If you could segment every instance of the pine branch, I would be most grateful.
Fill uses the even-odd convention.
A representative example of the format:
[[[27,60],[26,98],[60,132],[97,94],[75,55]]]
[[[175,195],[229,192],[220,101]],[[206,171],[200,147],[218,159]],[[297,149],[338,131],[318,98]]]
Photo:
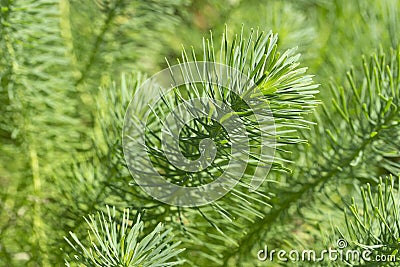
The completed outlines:
[[[300,56],[294,54],[294,50],[289,50],[281,55],[277,50],[277,36],[269,32],[266,36],[262,33],[251,32],[247,37],[242,33],[229,42],[226,32],[222,40],[220,49],[215,49],[212,39],[204,40],[203,58],[198,58],[193,50],[191,58],[184,49],[182,53],[182,62],[198,61],[219,62],[230,66],[245,74],[255,84],[259,85],[261,91],[268,102],[275,120],[277,141],[279,147],[305,141],[295,135],[296,129],[307,127],[307,122],[302,118],[311,111],[317,102],[313,99],[317,86],[312,83],[311,76],[305,74],[305,68],[298,68],[297,60]],[[184,231],[183,237],[188,251],[193,251],[201,257],[201,264],[222,264],[221,257],[218,253],[235,244],[235,240],[229,237],[244,227],[253,223],[257,217],[262,217],[262,211],[269,206],[268,202],[269,196],[262,192],[267,192],[269,186],[265,183],[257,193],[247,193],[250,187],[246,182],[241,181],[231,193],[216,202],[204,207],[175,209],[161,204],[171,217],[171,221],[179,220],[178,229],[183,227]],[[167,95],[163,100],[166,105],[154,109],[154,124],[150,125],[148,135],[149,140],[159,140],[155,137],[161,131],[159,126],[163,124],[162,120],[181,100],[181,94],[190,99],[200,95],[216,98],[220,95],[225,103],[234,106],[228,92],[213,92],[207,85],[208,80],[204,80],[200,89],[196,88],[197,84],[187,84],[179,88],[179,93],[174,94],[170,99]],[[153,164],[171,179],[177,181],[186,176],[182,173],[176,174],[170,170],[174,169],[156,148],[160,146],[159,142],[155,141],[151,145],[147,144],[148,150],[153,152],[154,159]],[[212,132],[213,127],[205,127],[206,131],[200,133],[194,129],[202,129],[203,122],[194,121],[190,128],[194,130],[190,135],[192,139],[183,139],[182,142],[187,144],[181,147],[190,147],[190,142],[194,142],[196,136],[215,136]],[[236,111],[248,128],[250,136],[260,130],[250,123],[246,123],[246,109]],[[137,166],[139,172],[145,170],[145,166],[139,162],[143,157],[137,156],[128,163]],[[280,171],[286,170],[284,165],[276,158],[273,164],[273,170]],[[148,108],[143,104],[135,102],[131,104],[138,114],[143,114],[139,107]],[[204,247],[199,250],[196,244],[206,242],[214,244],[209,247]],[[200,233],[195,229],[200,226],[209,230]],[[194,176],[194,182],[203,182],[199,176]],[[203,176],[214,179],[211,171]],[[137,194],[143,195],[138,187],[134,187]],[[146,201],[142,201],[144,207],[151,204]],[[182,73],[190,73],[190,70],[182,69]],[[266,156],[255,154],[255,159]],[[215,50],[222,52],[217,56]],[[200,264],[194,260],[191,264]],[[251,160],[247,165],[252,166]],[[189,76],[182,80],[189,80]],[[157,118],[162,118],[159,123]],[[136,136],[129,139],[135,140]]]
[[[384,53],[378,57],[373,54],[368,63],[364,58],[364,77],[358,79],[349,71],[347,90],[341,87],[333,87],[333,100],[334,111],[330,111],[325,107],[325,114],[317,119],[320,126],[313,129],[312,135],[306,135],[311,142],[311,147],[303,152],[304,155],[314,155],[304,159],[306,166],[297,173],[294,180],[297,184],[288,184],[294,189],[285,191],[284,195],[280,187],[280,195],[273,199],[274,207],[264,218],[256,222],[254,228],[240,240],[237,249],[227,251],[225,255],[225,265],[234,256],[243,255],[253,247],[260,235],[284,219],[290,207],[304,203],[311,207],[310,200],[330,185],[334,184],[336,188],[342,184],[353,183],[349,178],[356,178],[362,181],[366,180],[372,183],[377,182],[373,176],[365,176],[363,172],[357,173],[361,166],[368,166],[370,172],[378,174],[380,166],[385,166],[383,159],[387,154],[396,157],[400,149],[399,142],[391,142],[399,138],[400,115],[398,111],[400,88],[400,77],[399,73],[400,50],[392,50],[387,61]]]
[[[238,185],[224,197],[206,206],[190,208],[175,207],[156,201],[132,181],[122,150],[122,122],[130,99],[144,79],[138,74],[120,76],[121,71],[142,70],[153,73],[164,66],[163,57],[176,57],[178,42],[191,43],[210,26],[215,34],[223,31],[223,20],[227,18],[231,30],[242,24],[271,28],[280,33],[279,49],[299,45],[299,51],[306,55],[302,60],[317,76],[318,81],[327,86],[327,76],[337,81],[343,80],[338,74],[360,55],[381,44],[383,48],[399,45],[399,2],[392,0],[350,2],[346,0],[276,1],[231,1],[223,4],[216,0],[192,4],[187,0],[137,0],[133,1],[117,0],[72,1],[40,0],[0,0],[0,219],[0,266],[40,265],[55,266],[62,264],[62,252],[57,250],[69,229],[77,236],[63,249],[69,254],[75,247],[81,261],[90,261],[95,257],[109,263],[122,259],[117,254],[125,250],[120,248],[121,227],[140,229],[139,236],[158,238],[153,229],[165,233],[156,223],[166,221],[182,243],[175,246],[188,248],[182,254],[188,266],[257,266],[256,252],[265,244],[290,247],[321,248],[323,237],[329,229],[327,217],[340,229],[345,229],[344,220],[337,218],[345,203],[351,203],[346,215],[350,223],[345,238],[355,245],[373,246],[378,241],[384,245],[379,253],[396,253],[398,237],[397,184],[387,178],[382,181],[376,177],[400,175],[399,82],[399,51],[373,56],[351,70],[342,86],[331,84],[333,103],[327,103],[315,113],[317,126],[311,128],[308,115],[318,102],[314,99],[316,87],[305,70],[297,65],[298,57],[293,49],[282,54],[278,52],[276,34],[255,32],[222,37],[221,47],[210,38],[203,41],[203,50],[183,50],[180,62],[205,60],[225,64],[239,69],[258,84],[276,119],[278,144],[275,161],[260,154],[258,138],[263,132],[240,102],[222,95],[221,99],[237,109],[236,113],[250,132],[252,148],[248,168]],[[206,183],[217,177],[226,162],[220,161],[213,165],[214,171],[188,176],[167,163],[155,141],[158,127],[149,132],[148,145],[155,163],[174,183],[183,181],[189,186]],[[192,138],[182,138],[183,151],[188,158],[199,156],[198,148],[201,139],[217,132],[217,125],[209,125],[207,120],[197,120],[183,133]],[[112,225],[116,230],[117,244],[106,234],[98,238],[91,236],[95,244],[116,244],[104,249],[117,257],[92,248],[84,228],[85,216],[97,210],[105,213],[87,218],[90,225],[96,224],[100,234],[101,226]],[[273,170],[257,192],[249,192],[249,181],[257,162],[271,164]],[[170,98],[172,103],[194,95],[193,86],[213,100],[218,96],[214,87],[204,87],[204,83],[190,86]],[[125,207],[133,207],[144,218],[138,224],[109,214],[126,214]],[[228,149],[226,136],[221,132],[213,136],[222,144],[217,148]],[[162,118],[169,109],[161,106],[154,114],[154,118]],[[365,182],[370,184],[359,197],[355,193]],[[319,99],[330,97],[329,90],[324,90]],[[105,210],[105,203],[114,206],[115,210]],[[226,153],[219,153],[218,157],[227,159]],[[312,145],[304,146],[307,139]]]
[[[342,237],[349,242],[352,248],[360,250],[368,250],[372,252],[367,256],[372,260],[366,262],[367,259],[359,258],[350,263],[359,266],[392,266],[396,266],[400,261],[399,256],[400,242],[400,214],[399,210],[400,206],[400,199],[398,179],[391,176],[384,179],[380,179],[377,189],[371,188],[370,184],[361,188],[361,196],[357,196],[357,200],[353,198],[352,203],[344,213],[344,217],[347,226],[347,230],[344,234],[338,229]],[[386,260],[380,262],[376,260],[385,258]],[[359,202],[362,203],[360,208]]]
[[[97,219],[94,215],[89,216],[89,219],[85,219],[90,229],[89,236],[90,242],[90,246],[85,246],[74,233],[70,232],[71,240],[65,238],[69,245],[74,249],[76,254],[72,257],[68,257],[66,265],[71,267],[71,263],[79,263],[79,266],[96,266],[100,267],[107,266],[111,267],[124,266],[130,267],[139,266],[147,267],[166,266],[173,266],[184,263],[182,260],[175,260],[177,255],[183,251],[183,249],[176,249],[180,242],[171,244],[172,240],[171,229],[165,231],[162,223],[158,224],[153,231],[143,237],[143,230],[144,224],[141,220],[139,213],[134,224],[129,218],[129,210],[124,210],[121,223],[117,222],[115,207],[111,211],[107,205],[107,214],[102,213],[98,213]]]
[[[66,179],[62,181],[58,181],[57,187],[61,190],[63,196],[67,202],[72,203],[59,212],[72,221],[66,223],[67,227],[69,231],[75,231],[80,228],[84,220],[83,216],[96,210],[101,210],[105,203],[111,204],[107,200],[110,196],[115,195],[117,200],[112,201],[117,208],[129,206],[136,202],[140,202],[140,199],[131,200],[130,196],[131,192],[125,190],[125,185],[120,183],[129,183],[130,175],[126,169],[123,156],[121,135],[123,124],[123,118],[128,104],[132,96],[134,88],[138,87],[143,79],[140,74],[128,75],[122,74],[120,84],[114,83],[99,88],[98,93],[96,97],[97,101],[96,105],[97,109],[95,117],[96,124],[93,139],[93,151],[89,153],[82,159],[77,159],[70,165],[66,166],[63,171],[66,175]],[[123,193],[118,192],[115,188],[124,189]]]
[[[230,233],[235,233],[249,223],[253,222],[255,217],[262,216],[261,210],[270,205],[265,201],[270,197],[263,193],[244,194],[243,190],[248,190],[249,186],[243,182],[222,200],[205,207],[190,209],[184,209],[176,208],[156,202],[148,196],[138,187],[125,188],[130,176],[126,171],[121,154],[121,140],[119,134],[122,129],[121,121],[124,116],[125,109],[131,97],[140,85],[140,76],[127,79],[123,76],[119,86],[112,84],[108,87],[104,87],[100,92],[98,108],[101,133],[97,132],[95,136],[96,144],[95,160],[86,164],[78,164],[75,172],[76,178],[66,180],[73,181],[70,186],[66,186],[65,180],[62,187],[73,206],[63,213],[74,225],[73,229],[78,229],[81,221],[73,218],[79,215],[74,210],[82,209],[81,203],[85,202],[85,210],[90,211],[103,203],[109,203],[110,200],[122,207],[135,203],[136,208],[144,208],[152,211],[146,213],[145,221],[159,221],[168,218],[179,232],[189,251],[199,255],[199,260],[215,264],[221,262],[218,251],[223,251],[227,244],[235,244],[234,239],[230,238]],[[277,37],[270,33],[265,36],[261,33],[253,33],[246,42],[244,35],[238,36],[230,42],[223,38],[221,47],[222,51],[226,50],[225,54],[221,54],[221,60],[236,67],[250,76],[254,83],[260,84],[263,91],[273,107],[277,122],[277,127],[286,134],[280,139],[281,145],[302,142],[296,135],[287,135],[287,128],[302,128],[307,123],[300,119],[311,110],[315,104],[313,97],[316,86],[312,84],[311,77],[304,74],[305,69],[298,69],[296,61],[298,57],[293,54],[293,50],[288,51],[281,56],[277,51],[276,47]],[[214,50],[211,39],[204,48],[205,60],[215,60]],[[199,250],[198,243],[211,242],[212,246],[205,246]],[[208,231],[198,232],[197,227],[206,227]],[[283,166],[277,164],[273,166],[278,170],[284,170]],[[183,61],[190,60],[183,51]],[[80,183],[86,186],[77,187],[73,185]],[[261,190],[268,188],[265,183]],[[241,55],[241,51],[249,51]],[[100,167],[94,169],[91,165]]]

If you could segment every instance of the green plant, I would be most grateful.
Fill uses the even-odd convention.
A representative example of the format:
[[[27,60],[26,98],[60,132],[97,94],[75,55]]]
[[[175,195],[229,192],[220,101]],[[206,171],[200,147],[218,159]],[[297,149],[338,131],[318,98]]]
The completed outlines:
[[[172,266],[183,263],[183,261],[168,261],[183,251],[183,249],[175,250],[179,243],[170,245],[172,238],[169,236],[170,230],[163,231],[163,224],[158,224],[155,229],[143,238],[139,239],[143,229],[143,223],[140,219],[140,213],[137,217],[136,222],[129,220],[129,210],[124,211],[121,223],[117,225],[116,220],[115,208],[111,211],[107,206],[107,214],[99,213],[97,217],[89,215],[89,219],[85,219],[90,228],[90,233],[91,247],[87,248],[81,243],[74,233],[70,233],[72,240],[77,244],[73,244],[70,240],[66,239],[68,242],[78,254],[74,256],[75,260],[68,259],[67,266],[74,261],[80,262],[86,266]]]
[[[391,176],[380,180],[375,193],[374,194],[370,184],[361,188],[362,207],[360,207],[354,199],[345,214],[347,225],[347,230],[345,236],[347,240],[351,241],[351,246],[361,249],[369,249],[371,252],[369,256],[374,265],[381,265],[377,260],[377,256],[386,258],[393,265],[398,262],[400,242],[399,211],[399,189],[398,185],[399,179],[395,179]],[[369,264],[361,259],[358,263],[365,264]]]
[[[73,266],[135,266],[137,257],[125,258],[144,248],[149,249],[142,259],[143,266],[177,264],[185,266],[341,266],[345,264],[363,266],[399,265],[398,257],[394,262],[340,261],[307,262],[281,261],[264,262],[257,259],[257,253],[266,246],[275,249],[314,249],[318,251],[334,246],[339,238],[346,240],[352,249],[374,248],[372,255],[398,255],[398,178],[400,174],[400,97],[399,2],[395,0],[370,1],[322,0],[300,1],[215,1],[156,1],[96,0],[83,2],[63,0],[0,0],[0,226],[0,266],[60,266],[67,260]],[[247,105],[235,105],[235,95],[213,95],[215,88],[193,83],[179,88],[164,99],[172,107],[197,94],[230,104],[250,135],[252,149],[245,173],[237,186],[222,198],[205,206],[193,207],[175,207],[155,200],[134,183],[123,154],[123,125],[125,112],[133,96],[148,77],[174,63],[177,57],[180,62],[205,61],[225,64],[243,72],[263,93],[258,99],[267,101],[276,123],[276,152],[274,160],[262,153],[259,137],[266,131],[256,123]],[[209,173],[171,172],[173,167],[160,152],[161,124],[147,130],[147,146],[153,157],[153,162],[170,181],[177,182],[192,174],[190,186],[218,178],[218,170],[226,167],[229,139],[223,131],[215,136],[217,124],[206,120],[194,120],[181,138],[181,147],[192,159],[199,155],[200,137],[215,137],[220,142],[218,160]],[[262,160],[272,167],[268,176],[256,177],[264,181],[255,193],[249,191],[254,169]],[[162,122],[170,108],[160,104],[152,116]],[[138,214],[133,221],[128,220],[126,207]],[[155,241],[154,246],[144,246],[143,240]],[[300,67],[295,50],[302,53]],[[85,215],[99,213],[85,220]],[[288,48],[299,46],[298,50]]]

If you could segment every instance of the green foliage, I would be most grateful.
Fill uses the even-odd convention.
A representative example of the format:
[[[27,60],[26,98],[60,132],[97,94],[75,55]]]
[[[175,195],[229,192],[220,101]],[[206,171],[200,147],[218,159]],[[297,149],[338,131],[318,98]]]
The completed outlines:
[[[98,169],[90,164],[98,160],[96,153],[93,128],[95,123],[96,103],[93,97],[100,81],[113,73],[122,61],[102,72],[97,68],[104,63],[103,59],[114,50],[103,47],[106,42],[104,35],[111,33],[114,24],[124,1],[111,1],[107,4],[100,1],[87,3],[91,6],[90,13],[104,12],[104,16],[96,16],[98,24],[102,25],[103,31],[92,32],[87,36],[90,40],[82,39],[78,32],[87,32],[89,27],[99,28],[78,7],[73,9],[70,5],[82,5],[78,2],[58,1],[22,1],[1,1],[0,28],[0,62],[0,110],[1,161],[0,168],[1,186],[7,189],[1,192],[1,238],[0,265],[21,265],[20,261],[33,266],[48,266],[60,261],[63,257],[57,248],[52,254],[47,253],[50,247],[58,247],[66,230],[78,227],[77,219],[93,211],[97,196],[103,189],[90,182],[91,178],[96,179],[96,175],[106,175],[105,168]],[[155,21],[160,19],[152,13],[146,13],[137,20]],[[167,27],[174,25],[176,19],[165,15],[162,26]],[[110,44],[121,46],[126,39],[114,40]],[[71,197],[78,192],[87,193],[86,198],[82,194],[79,199]],[[174,4],[165,2],[164,6],[169,6],[170,11],[174,9]],[[140,27],[145,31],[154,24],[146,22],[146,27]],[[76,206],[70,207],[69,203],[76,201]],[[126,62],[132,63],[133,59],[125,58]],[[140,44],[133,43],[132,50]],[[60,217],[65,218],[60,226]],[[80,54],[84,50],[85,58]],[[124,12],[129,12],[125,5]],[[79,44],[84,44],[86,51]],[[33,234],[26,235],[27,231]]]
[[[50,244],[45,237],[50,228],[44,207],[53,203],[57,189],[46,185],[53,179],[50,175],[66,161],[70,159],[70,151],[88,149],[85,130],[80,127],[85,117],[77,111],[77,106],[82,103],[76,98],[75,91],[70,79],[69,58],[65,57],[65,49],[59,27],[59,10],[57,1],[2,1],[1,28],[1,86],[0,93],[3,101],[0,108],[2,116],[1,131],[2,140],[1,153],[3,159],[1,168],[9,171],[1,174],[2,184],[6,189],[2,194],[2,240],[6,245],[2,245],[1,256],[9,266],[13,262],[12,258],[32,258],[45,265],[49,264],[49,256],[43,251],[48,251]],[[13,242],[16,235],[21,242]],[[25,235],[30,231],[33,235]],[[48,219],[54,222],[54,217]],[[53,162],[45,165],[44,162]],[[24,251],[30,251],[29,255]],[[13,256],[17,252],[22,253]]]
[[[217,138],[217,156],[214,160],[215,164],[205,170],[197,173],[176,169],[169,161],[162,149],[161,134],[167,116],[179,105],[184,104],[189,99],[208,97],[212,101],[221,101],[234,111],[230,116],[236,116],[245,127],[252,147],[249,155],[253,160],[248,161],[248,168],[256,168],[259,162],[268,165],[272,165],[275,170],[287,170],[277,158],[272,160],[271,156],[261,154],[262,136],[267,135],[271,124],[261,122],[254,118],[254,113],[264,117],[260,120],[265,120],[272,115],[274,119],[276,145],[283,152],[283,146],[304,141],[295,135],[297,129],[306,127],[307,123],[303,119],[315,106],[314,96],[317,92],[318,85],[313,84],[311,76],[305,74],[307,68],[299,68],[298,57],[294,49],[288,50],[281,54],[277,49],[277,36],[271,33],[265,34],[263,32],[235,35],[233,39],[229,40],[225,31],[220,47],[216,47],[212,39],[204,40],[203,56],[198,56],[194,50],[189,57],[186,51],[182,52],[182,63],[203,61],[222,64],[235,68],[246,77],[245,81],[256,85],[262,96],[248,96],[254,91],[254,87],[247,88],[245,84],[235,93],[227,88],[234,87],[228,82],[215,88],[211,85],[218,82],[205,76],[205,81],[188,83],[175,89],[172,96],[164,95],[158,105],[153,108],[152,117],[148,119],[150,123],[145,125],[146,121],[139,122],[138,128],[147,127],[146,148],[153,156],[153,165],[172,180],[178,182],[185,177],[198,175],[198,177],[191,177],[195,182],[201,180],[216,179],[220,170],[224,170],[229,163],[232,156],[228,152],[231,141],[226,132],[221,132],[216,122],[199,119],[193,120],[178,138],[185,157],[189,159],[199,157],[199,151],[200,141],[206,138]],[[135,98],[135,102],[131,103],[135,113],[143,114],[149,107],[142,104],[143,99]],[[192,73],[188,66],[182,65],[183,80],[189,80]],[[138,167],[138,171],[143,171],[144,166],[140,159],[133,158],[133,162],[127,163]],[[258,107],[251,107],[244,101],[239,99],[246,99],[247,103],[258,101]],[[131,136],[129,138],[134,139],[139,137]],[[210,113],[204,117],[211,117]],[[237,176],[241,174],[232,174]]]
[[[307,122],[302,119],[315,105],[313,98],[317,85],[312,84],[311,76],[305,74],[306,68],[298,68],[298,55],[294,54],[294,50],[288,50],[281,55],[277,50],[277,35],[252,32],[247,37],[245,34],[235,35],[232,40],[228,40],[227,34],[222,38],[221,47],[216,47],[212,40],[204,40],[203,56],[199,58],[193,50],[190,58],[184,49],[182,53],[182,62],[203,61],[222,63],[236,68],[246,75],[253,83],[258,85],[264,97],[268,102],[268,106],[259,106],[260,109],[270,108],[275,119],[276,135],[278,149],[285,153],[283,146],[289,144],[294,144],[304,141],[295,135],[297,129],[306,127]],[[249,172],[229,194],[208,206],[200,207],[194,209],[186,208],[174,209],[167,206],[168,214],[172,220],[181,222],[175,227],[184,229],[183,236],[188,255],[199,255],[195,257],[188,257],[188,261],[198,265],[222,263],[219,253],[225,250],[227,246],[235,246],[236,241],[229,236],[252,224],[257,217],[262,217],[262,212],[268,205],[267,183],[257,192],[249,193],[249,179],[253,173]],[[191,173],[174,169],[161,152],[160,138],[161,128],[166,115],[177,105],[182,102],[182,94],[186,98],[194,98],[209,95],[211,99],[220,100],[232,107],[247,129],[250,139],[254,141],[253,147],[259,148],[261,144],[258,139],[263,128],[259,128],[255,125],[247,107],[235,107],[235,95],[225,89],[209,87],[210,81],[204,81],[200,86],[193,84],[187,84],[170,98],[165,97],[161,107],[154,108],[154,121],[152,125],[145,125],[149,130],[147,148],[154,157],[153,164],[169,179],[175,182],[179,182],[185,177],[190,176],[195,186],[207,179],[215,180],[218,176],[218,170],[225,168],[232,156],[221,152],[225,147],[217,147],[218,151],[216,163],[203,172]],[[185,133],[191,139],[182,137],[183,151],[190,156],[189,148],[197,146],[194,140],[217,136],[216,128],[201,121],[194,120],[190,126],[191,132]],[[137,175],[147,170],[140,158],[133,158],[134,162],[128,163],[137,167]],[[256,150],[250,155],[255,159],[261,160],[267,164],[272,164],[271,159]],[[283,165],[283,159],[275,158],[272,169],[276,172],[289,169]],[[132,103],[136,111],[140,115],[147,107],[138,110],[142,103]],[[198,243],[210,242],[210,246],[198,248]],[[254,167],[259,163],[248,161],[248,168]],[[141,201],[143,206],[148,202],[148,197],[143,197]],[[227,137],[222,136],[223,144],[229,143]],[[204,132],[194,131],[201,128],[206,124]],[[162,205],[150,200],[153,205]],[[181,73],[190,73],[187,69]],[[249,111],[257,113],[257,109]],[[242,95],[247,94],[244,89]],[[222,157],[219,162],[218,156]],[[203,231],[199,232],[200,227]]]
[[[170,245],[172,238],[170,235],[170,230],[164,231],[162,224],[158,224],[154,230],[141,239],[144,224],[140,219],[140,213],[137,217],[136,222],[129,220],[129,210],[125,210],[120,224],[117,224],[115,207],[112,211],[107,206],[107,214],[99,213],[97,217],[93,215],[85,219],[90,228],[89,234],[91,247],[88,248],[84,246],[74,233],[70,232],[71,237],[75,244],[66,238],[68,242],[78,254],[73,257],[76,259],[69,259],[66,265],[70,266],[71,262],[77,262],[87,266],[125,266],[129,267],[138,266],[148,267],[161,266],[174,266],[182,263],[182,261],[169,261],[178,255],[183,249],[175,250],[179,243]]]
[[[375,178],[390,170],[396,176],[399,172],[397,160],[399,148],[399,126],[398,97],[400,88],[399,77],[399,49],[391,50],[387,56],[381,52],[380,56],[372,55],[370,59],[363,59],[363,75],[356,75],[351,70],[348,74],[348,82],[341,86],[331,85],[332,105],[326,103],[322,105],[316,114],[316,126],[309,131],[302,132],[305,139],[310,140],[310,146],[299,146],[297,150],[292,151],[298,165],[292,176],[284,180],[275,187],[269,187],[268,190],[277,196],[271,199],[273,210],[264,213],[264,217],[253,222],[251,230],[240,240],[236,249],[230,249],[225,252],[226,264],[230,264],[229,259],[240,256],[238,262],[244,262],[248,251],[252,251],[251,255],[255,255],[263,244],[257,240],[268,240],[268,243],[277,248],[285,248],[289,250],[294,247],[310,249],[309,244],[316,244],[312,247],[327,247],[322,237],[324,231],[330,231],[330,227],[325,225],[327,216],[337,225],[341,224],[337,211],[343,209],[343,201],[346,203],[353,190],[358,188],[360,183],[369,182],[375,184],[379,181]],[[299,224],[306,230],[299,239],[294,237]],[[294,219],[298,224],[292,224]]]
[[[192,1],[96,0],[83,2],[63,0],[0,0],[0,188],[0,266],[61,266],[66,256],[72,264],[98,266],[124,259],[134,245],[145,248],[143,240],[160,241],[142,258],[144,266],[165,262],[194,266],[284,266],[313,265],[309,262],[259,262],[256,253],[265,246],[276,249],[323,249],[335,245],[338,238],[345,238],[353,248],[374,247],[374,253],[395,254],[398,247],[398,177],[400,173],[400,75],[399,26],[400,2],[395,0],[369,1],[326,0],[296,1],[263,0],[259,1]],[[146,78],[173,63],[177,57],[182,62],[206,60],[225,63],[242,71],[260,86],[275,118],[278,148],[271,172],[257,192],[249,192],[248,176],[224,197],[208,205],[195,208],[177,208],[154,200],[138,186],[128,186],[133,181],[122,153],[122,131],[125,112],[132,96]],[[253,117],[240,114],[248,129],[263,132],[251,123]],[[302,56],[302,65],[315,75],[312,79],[298,63],[299,57],[291,47],[297,47]],[[142,216],[128,221],[127,207]],[[99,217],[90,216],[87,221],[92,230],[88,233],[84,217],[97,212]],[[212,134],[212,127],[204,127],[200,134]],[[70,232],[74,233],[69,239],[72,247],[62,238]],[[321,84],[317,97],[313,80]],[[343,262],[323,262],[323,264],[343,266]],[[256,158],[263,156],[256,149],[251,152]],[[202,36],[209,36],[209,29],[213,32],[212,38],[202,40]],[[198,93],[209,92],[197,84]],[[313,114],[309,114],[319,102],[323,102]],[[166,226],[167,232],[159,226],[160,222]],[[192,89],[181,87],[191,95]],[[187,140],[187,146],[198,145]],[[169,167],[160,161],[161,169]],[[182,51],[182,46],[195,48]],[[184,263],[175,257],[178,252]],[[106,205],[115,206],[111,212]],[[93,265],[93,258],[101,265]]]
[[[370,184],[361,188],[361,192],[362,202],[361,206],[354,199],[345,214],[345,218],[347,226],[347,231],[345,235],[346,239],[350,241],[352,246],[361,249],[368,249],[372,252],[370,256],[371,262],[377,266],[390,266],[389,264],[376,261],[376,256],[383,257],[383,256],[395,258],[389,262],[398,262],[400,243],[400,215],[399,211],[400,203],[400,197],[398,180],[391,177],[380,179],[380,183],[376,186],[377,190],[372,190]],[[361,261],[360,263],[366,265],[371,263]]]
[[[316,115],[317,125],[308,132],[303,133],[310,142],[310,146],[303,147],[294,155],[298,157],[299,166],[291,179],[285,181],[287,185],[279,186],[275,189],[277,197],[271,200],[275,207],[263,219],[255,223],[255,227],[239,247],[237,251],[242,251],[243,244],[255,244],[258,237],[279,247],[290,248],[294,246],[309,249],[309,245],[304,240],[312,243],[314,247],[323,247],[332,246],[332,243],[326,244],[321,237],[323,231],[331,231],[330,227],[324,225],[328,216],[335,225],[340,226],[341,222],[336,211],[343,210],[343,203],[349,202],[349,197],[362,184],[366,182],[373,184],[379,183],[376,177],[389,171],[395,175],[399,174],[397,160],[399,148],[399,129],[398,96],[400,91],[399,74],[399,49],[391,50],[387,56],[381,52],[380,56],[372,55],[369,60],[363,59],[364,75],[355,77],[351,70],[347,75],[349,81],[342,86],[331,85],[332,105],[324,104]],[[299,241],[295,239],[292,231],[296,231],[296,226],[290,223],[294,218],[307,230]],[[255,246],[247,245],[245,251]],[[277,231],[281,233],[278,237],[274,235]],[[287,240],[283,242],[284,236]]]

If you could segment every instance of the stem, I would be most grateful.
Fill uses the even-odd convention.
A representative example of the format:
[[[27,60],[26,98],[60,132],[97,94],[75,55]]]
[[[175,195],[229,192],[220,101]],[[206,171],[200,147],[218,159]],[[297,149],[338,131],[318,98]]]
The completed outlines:
[[[99,34],[96,38],[94,42],[93,48],[91,49],[91,53],[88,61],[83,69],[83,70],[79,79],[75,82],[75,86],[77,86],[81,84],[87,77],[96,60],[96,57],[100,49],[100,46],[103,42],[104,36],[105,34],[109,29],[113,20],[116,15],[116,13],[117,9],[122,2],[123,1],[118,1],[112,8],[108,14],[106,15],[108,15]]]
[[[39,164],[39,160],[35,149],[31,147],[30,151],[31,166],[33,182],[33,193],[35,198],[33,204],[34,202],[33,217],[33,230],[34,234],[33,239],[34,239],[34,243],[38,244],[40,251],[42,262],[42,266],[50,266],[47,254],[49,251],[47,248],[45,241],[46,239],[46,234],[44,230],[44,225],[41,216],[41,188],[42,184],[40,176]]]

